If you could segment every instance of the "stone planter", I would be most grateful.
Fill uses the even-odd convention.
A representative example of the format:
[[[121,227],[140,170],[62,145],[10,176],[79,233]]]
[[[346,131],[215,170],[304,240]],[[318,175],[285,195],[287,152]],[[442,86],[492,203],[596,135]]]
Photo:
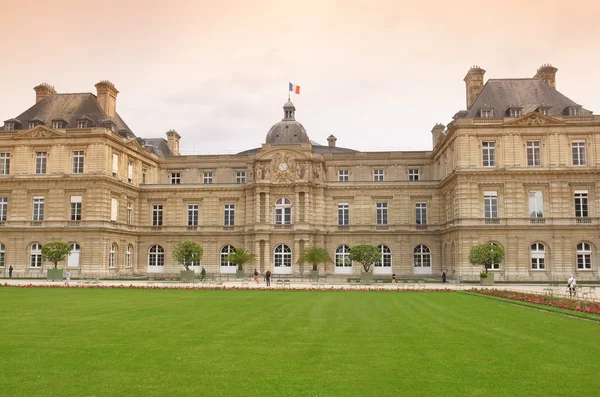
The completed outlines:
[[[180,281],[185,282],[191,282],[193,281],[195,276],[195,272],[192,270],[184,270],[180,272]]]
[[[318,281],[319,279],[319,272],[320,271],[316,270],[311,271],[311,272],[309,277],[311,281]]]
[[[48,269],[47,272],[47,280],[60,281],[62,281],[63,277],[64,271],[63,269]]]
[[[482,285],[489,286],[494,285],[494,273],[488,273],[488,277],[484,278],[480,278],[480,284]]]
[[[236,278],[243,278],[245,277],[245,273],[244,270],[237,270],[236,273]]]
[[[361,284],[366,285],[371,285],[373,282],[373,273],[371,272],[362,272],[361,275]]]

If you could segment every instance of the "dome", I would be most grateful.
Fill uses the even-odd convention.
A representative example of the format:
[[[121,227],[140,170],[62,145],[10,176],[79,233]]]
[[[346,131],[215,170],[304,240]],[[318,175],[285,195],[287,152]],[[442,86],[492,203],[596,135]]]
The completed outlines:
[[[266,144],[287,144],[310,143],[308,136],[304,127],[300,123],[295,120],[295,107],[292,102],[288,100],[288,102],[283,105],[284,113],[284,118],[278,123],[272,126],[267,135],[266,140]]]

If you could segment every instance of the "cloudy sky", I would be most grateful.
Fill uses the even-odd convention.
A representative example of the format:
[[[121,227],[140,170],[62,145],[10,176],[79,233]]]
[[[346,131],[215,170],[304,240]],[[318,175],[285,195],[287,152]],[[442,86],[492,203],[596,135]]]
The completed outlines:
[[[306,128],[311,139],[324,144],[329,133],[338,137],[337,145],[362,150],[431,150],[431,129],[436,122],[448,123],[457,111],[465,108],[465,91],[463,79],[470,66],[476,64],[487,70],[486,78],[533,77],[538,67],[547,62],[558,68],[557,88],[570,98],[598,114],[600,110],[600,24],[596,21],[600,8],[598,0],[507,0],[500,2],[433,0],[410,1],[394,0],[187,0],[151,1],[3,0],[0,81],[0,121],[14,117],[35,103],[33,87],[43,81],[55,86],[58,92],[95,92],[94,84],[107,78],[120,90],[116,108],[138,137],[163,137],[166,130],[175,129],[182,135],[182,152],[198,154],[231,153],[262,145],[270,126],[281,119],[289,81],[301,86],[301,94],[291,97],[297,108],[296,117]]]

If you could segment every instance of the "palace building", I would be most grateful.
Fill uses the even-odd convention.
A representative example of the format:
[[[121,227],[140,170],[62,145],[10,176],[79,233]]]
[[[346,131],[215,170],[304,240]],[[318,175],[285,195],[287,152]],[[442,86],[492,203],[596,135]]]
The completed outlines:
[[[314,245],[327,249],[335,262],[319,266],[322,274],[360,274],[362,267],[349,261],[349,248],[360,243],[381,246],[381,261],[374,268],[375,274],[438,275],[446,268],[450,276],[477,276],[482,268],[469,264],[469,249],[475,244],[494,242],[505,249],[505,261],[492,267],[497,279],[562,279],[573,273],[579,279],[598,279],[600,235],[598,211],[600,207],[600,117],[556,90],[556,68],[544,64],[532,78],[484,80],[485,69],[473,66],[466,75],[466,109],[458,111],[447,125],[437,124],[432,128],[432,151],[369,152],[339,147],[334,136],[328,136],[326,147],[310,140],[290,101],[283,106],[283,118],[269,129],[263,145],[234,155],[179,155],[181,134],[171,129],[164,139],[138,138],[117,112],[118,89],[107,80],[96,84],[96,93],[59,93],[47,83],[35,86],[35,103],[18,115],[9,115],[0,131],[0,270],[12,265],[16,276],[42,277],[49,265],[41,260],[41,246],[54,240],[69,243],[73,249],[65,264],[76,275],[94,274],[119,275],[178,272],[182,268],[173,261],[173,250],[178,241],[195,241],[205,249],[201,264],[211,273],[234,273],[236,268],[224,259],[234,248],[243,247],[258,257],[246,270],[272,271],[276,274],[309,274],[311,266],[296,263],[303,248]]]

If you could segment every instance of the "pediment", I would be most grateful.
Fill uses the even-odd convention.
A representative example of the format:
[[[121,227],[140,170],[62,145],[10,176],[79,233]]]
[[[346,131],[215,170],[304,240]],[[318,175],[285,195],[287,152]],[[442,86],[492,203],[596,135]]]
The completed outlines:
[[[44,126],[38,126],[28,130],[22,131],[13,138],[44,138],[65,137],[66,133],[48,128]]]
[[[126,146],[137,151],[143,151],[143,149],[137,140],[138,139],[130,139],[129,141],[125,143]]]
[[[547,116],[537,112],[531,112],[521,117],[506,123],[503,125],[512,126],[542,126],[551,125],[565,125],[566,123],[550,116]]]
[[[299,150],[291,149],[273,148],[270,150],[264,151],[260,151],[256,158],[256,161],[268,161],[272,160],[276,157],[278,159],[282,157],[289,158],[301,161],[306,160],[310,160],[311,158],[310,154]]]

